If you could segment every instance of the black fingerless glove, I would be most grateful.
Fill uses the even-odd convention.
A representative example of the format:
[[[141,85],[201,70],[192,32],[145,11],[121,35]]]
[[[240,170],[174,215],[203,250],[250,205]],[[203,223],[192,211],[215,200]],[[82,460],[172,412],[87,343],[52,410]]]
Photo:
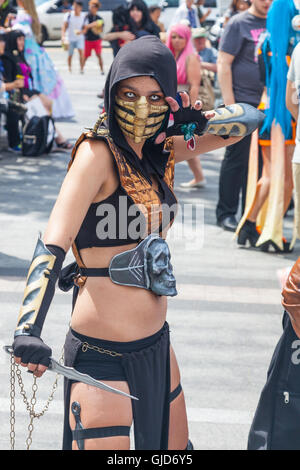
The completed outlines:
[[[167,129],[166,133],[167,137],[177,135],[183,135],[186,141],[190,140],[194,134],[199,135],[197,136],[203,135],[206,130],[208,125],[208,121],[204,114],[201,110],[197,110],[191,107],[184,108],[180,107],[177,111],[173,113],[174,119],[174,124]]]
[[[43,342],[41,338],[36,337],[32,336],[20,335],[15,338],[12,347],[13,347],[14,355],[21,358],[21,362],[25,364],[31,363],[36,364],[41,364],[48,367],[50,362],[50,358],[52,354],[52,349]]]

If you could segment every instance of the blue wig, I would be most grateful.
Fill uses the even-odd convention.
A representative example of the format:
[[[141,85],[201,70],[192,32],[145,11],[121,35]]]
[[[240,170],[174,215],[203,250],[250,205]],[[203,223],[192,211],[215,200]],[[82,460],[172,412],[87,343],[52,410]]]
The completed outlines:
[[[274,0],[270,8],[267,18],[267,36],[262,47],[262,51],[266,68],[266,84],[269,103],[266,112],[266,118],[261,133],[267,130],[270,131],[273,121],[280,124],[286,139],[290,138],[291,132],[291,115],[286,107],[286,89],[288,66],[286,58],[291,38],[294,40],[294,47],[296,44],[296,34],[291,25],[292,19],[297,13],[293,0]],[[267,53],[271,51],[271,61]]]

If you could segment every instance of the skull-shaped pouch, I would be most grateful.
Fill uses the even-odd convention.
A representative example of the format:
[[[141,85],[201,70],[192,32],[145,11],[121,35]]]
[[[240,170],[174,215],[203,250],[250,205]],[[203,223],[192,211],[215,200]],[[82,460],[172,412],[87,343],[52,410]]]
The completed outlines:
[[[158,295],[173,296],[177,295],[176,284],[172,266],[170,262],[170,253],[168,245],[165,240],[155,234],[150,234],[135,248],[116,255],[112,259],[109,266],[109,275],[111,280],[115,283],[120,285],[133,286],[150,290]]]

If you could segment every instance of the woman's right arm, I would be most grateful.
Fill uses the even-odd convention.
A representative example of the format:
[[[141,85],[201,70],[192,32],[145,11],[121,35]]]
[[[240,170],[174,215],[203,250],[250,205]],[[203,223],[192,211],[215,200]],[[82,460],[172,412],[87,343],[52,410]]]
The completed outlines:
[[[113,162],[107,147],[102,141],[85,141],[80,144],[75,158],[65,178],[56,202],[53,208],[43,239],[38,240],[28,273],[26,286],[17,324],[13,346],[15,361],[31,371],[37,376],[41,376],[49,364],[49,359],[52,353],[50,348],[42,342],[41,335],[43,325],[55,291],[55,284],[65,257],[78,232],[89,206],[97,194],[101,194],[101,188],[105,188],[105,183],[109,174],[113,169]]]
[[[110,171],[113,171],[113,163],[107,145],[100,141],[86,140],[79,145],[75,158],[63,182],[56,202],[51,213],[43,238],[45,244],[55,244],[61,247],[67,252],[75,239],[89,206],[105,182]]]

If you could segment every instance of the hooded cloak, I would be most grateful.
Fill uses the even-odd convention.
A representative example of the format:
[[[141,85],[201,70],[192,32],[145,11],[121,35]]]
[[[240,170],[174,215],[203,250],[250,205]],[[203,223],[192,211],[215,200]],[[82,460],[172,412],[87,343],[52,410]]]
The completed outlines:
[[[108,115],[107,124],[111,138],[116,146],[120,149],[126,160],[146,177],[149,182],[151,182],[150,174],[155,174],[161,179],[164,175],[165,169],[170,153],[164,150],[164,143],[160,144],[154,144],[155,139],[158,134],[166,130],[168,126],[168,120],[170,112],[168,112],[158,132],[153,137],[146,140],[143,147],[143,157],[141,160],[127,142],[115,118],[115,114],[114,109],[117,84],[121,81],[130,78],[142,76],[147,76],[151,77],[157,81],[165,96],[170,96],[175,98],[177,89],[177,79],[176,62],[170,50],[155,36],[151,35],[142,37],[124,45],[119,51],[112,64],[105,85],[105,109]]]

